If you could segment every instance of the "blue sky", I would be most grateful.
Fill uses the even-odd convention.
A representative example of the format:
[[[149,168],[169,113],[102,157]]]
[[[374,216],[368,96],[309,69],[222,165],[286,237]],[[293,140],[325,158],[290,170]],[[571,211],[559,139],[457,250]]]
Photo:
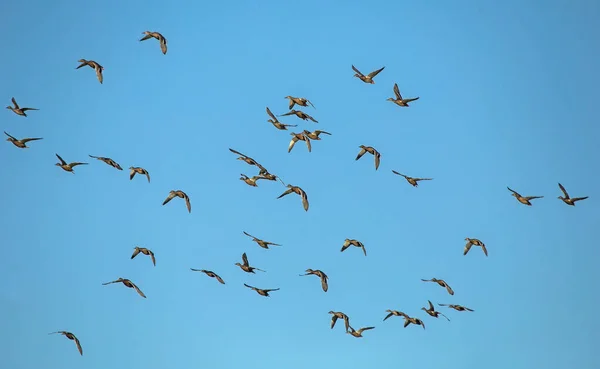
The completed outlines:
[[[11,368],[237,368],[393,368],[450,369],[501,368],[592,369],[600,365],[593,343],[600,341],[595,279],[599,277],[597,241],[599,129],[597,125],[600,4],[590,1],[425,2],[357,1],[160,2],[136,0],[98,4],[23,0],[6,4],[0,16],[0,29],[6,37],[0,80],[2,101],[7,105],[13,95],[22,106],[40,108],[24,118],[3,109],[2,129],[17,137],[44,137],[23,151],[6,142],[1,147],[3,255],[0,261],[1,348],[3,361]],[[277,115],[287,111],[286,95],[309,97],[316,107],[303,109],[318,120],[318,124],[284,116],[282,122],[330,132],[308,152],[302,144],[287,153],[290,136],[267,123],[266,105]],[[229,147],[251,156],[287,182],[304,188],[311,207],[306,213],[295,195],[275,200],[285,189],[280,183],[263,181],[255,189],[238,180],[240,172],[253,176],[256,169],[236,160]],[[328,310],[347,312],[354,327],[376,326],[360,340],[345,334],[341,325],[330,331]],[[433,319],[420,310],[428,301],[461,304],[476,310],[471,313],[442,310],[452,320]],[[400,317],[383,321],[386,309],[397,309],[425,320],[427,328],[403,327]],[[421,96],[409,109],[386,102],[396,82],[404,96]],[[157,40],[138,42],[145,30],[162,32],[168,40],[168,55],[161,55]],[[591,196],[573,208],[557,200],[560,181],[573,196]],[[476,248],[463,257],[464,237],[478,237],[488,245],[488,259]],[[381,167],[375,172],[372,155],[355,162],[361,143],[381,151]],[[100,285],[119,277],[133,279],[149,298],[143,299],[122,285]],[[90,68],[75,69],[80,58],[95,60],[105,67],[102,86]],[[353,78],[352,63],[364,73],[386,66],[371,86]],[[194,209],[188,214],[181,198],[160,206],[170,190],[186,190]],[[88,161],[71,175],[54,166],[56,152],[67,161]],[[298,277],[307,268],[320,269],[329,275],[329,292],[322,291],[317,277]],[[65,337],[46,335],[55,330],[70,330],[82,340],[83,358]],[[245,274],[235,266],[243,252],[265,273]],[[506,185],[526,195],[545,195],[526,208],[509,195]],[[284,245],[270,250],[259,249],[242,231]],[[414,189],[391,169],[413,176],[435,178]],[[146,167],[153,180],[127,179],[129,166]],[[345,237],[363,241],[369,256],[355,248],[339,253]],[[144,255],[129,259],[136,244],[156,252],[156,268]],[[456,291],[454,296],[420,278],[444,278]],[[243,287],[244,283],[263,288],[282,288],[267,299]],[[112,157],[126,169],[120,172],[87,155]],[[226,286],[188,268],[210,269],[225,278]]]

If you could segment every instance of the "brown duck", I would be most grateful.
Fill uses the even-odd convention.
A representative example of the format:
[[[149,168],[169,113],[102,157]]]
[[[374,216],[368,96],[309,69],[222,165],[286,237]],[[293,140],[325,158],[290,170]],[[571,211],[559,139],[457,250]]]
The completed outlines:
[[[150,177],[149,173],[146,169],[139,167],[135,167],[131,166],[130,168],[129,166],[130,172],[130,180],[132,180],[136,174],[144,175],[146,176],[149,183],[150,183]]]
[[[304,107],[308,107],[309,103],[313,108],[315,108],[313,104],[308,99],[300,97],[286,96],[285,98],[289,100],[289,109],[292,110],[295,105],[301,106]]]
[[[150,250],[146,248],[135,246],[131,259],[134,259],[138,254],[142,253],[143,255],[150,256],[153,264],[155,266],[156,264],[155,257],[154,253]]]
[[[449,322],[450,320],[447,316],[440,312],[435,310],[435,309],[432,303],[428,299],[429,307],[429,308],[422,307],[421,310],[423,310],[429,315],[438,319],[439,315],[445,317]]]
[[[70,172],[74,174],[73,168],[76,166],[81,165],[86,165],[89,163],[78,162],[68,163],[63,160],[58,154],[55,154],[58,159],[59,159],[60,163],[56,163],[55,165],[60,167],[64,170],[68,172]]]
[[[29,138],[17,139],[13,136],[4,131],[5,135],[7,135],[8,136],[7,141],[9,141],[19,148],[30,148],[25,144],[28,142],[37,140],[41,140],[44,138]]]
[[[7,106],[6,109],[8,109],[12,111],[16,114],[22,116],[27,117],[26,111],[31,111],[29,110],[35,111],[40,109],[34,108],[30,108],[26,107],[22,108],[18,105],[14,97],[13,96],[11,100],[14,106]]]
[[[365,247],[363,243],[357,240],[353,239],[345,239],[345,241],[340,251],[342,252],[344,251],[351,246],[360,247],[363,251],[364,255],[367,256],[366,248]]]
[[[167,54],[167,41],[165,37],[161,34],[157,32],[145,31],[142,33],[146,35],[138,41],[142,41],[147,40],[151,38],[155,38],[159,41],[161,50],[163,54]]]
[[[445,281],[440,279],[433,278],[428,280],[424,279],[421,279],[422,281],[427,282],[432,282],[436,283],[440,286],[446,288],[447,292],[451,295],[454,295],[454,291],[453,290]]]
[[[224,280],[218,275],[215,273],[211,271],[202,269],[198,269],[190,268],[190,270],[197,272],[201,272],[212,278],[218,279],[216,280],[222,284],[225,284]]]
[[[425,325],[423,321],[418,318],[406,316],[404,317],[405,321],[404,324],[404,328],[411,324],[423,326],[423,329],[425,329]]]
[[[409,316],[403,312],[395,310],[391,310],[389,309],[385,311],[388,312],[388,313],[384,319],[382,320],[384,321],[393,316],[399,316],[405,318]]]
[[[244,231],[243,232],[244,234],[249,237],[252,238],[252,241],[256,242],[260,247],[265,249],[269,249],[269,246],[283,246],[280,244],[278,244],[267,241],[257,238]]]
[[[103,75],[102,73],[104,69],[100,64],[91,60],[81,59],[78,61],[82,64],[75,68],[78,69],[84,66],[89,66],[95,70],[98,81],[102,84],[103,82]]]
[[[248,285],[244,283],[244,286],[253,290],[257,292],[259,295],[267,297],[270,297],[269,292],[276,291],[277,291],[281,288],[271,289],[261,289]]]
[[[460,305],[448,304],[437,304],[440,306],[446,306],[455,310],[460,311],[468,311],[472,312],[475,311],[471,309]]]
[[[543,198],[545,196],[529,196],[525,197],[521,195],[517,192],[511,189],[507,186],[507,189],[513,193],[511,195],[515,197],[519,202],[525,205],[530,206],[532,205],[530,201],[530,200]]]
[[[301,111],[296,110],[292,109],[287,113],[280,115],[279,116],[279,117],[284,116],[295,115],[299,118],[303,120],[308,120],[318,123],[318,121],[316,120],[311,116]]]
[[[252,273],[255,274],[254,270],[263,271],[261,272],[265,272],[267,271],[254,267],[250,266],[248,260],[246,253],[244,253],[243,252],[242,257],[243,264],[237,263],[234,264],[237,266],[238,266],[244,271],[248,273]]]
[[[464,250],[463,255],[467,255],[467,254],[470,250],[472,246],[478,246],[482,248],[483,253],[488,257],[488,253],[486,247],[484,243],[478,239],[472,238],[468,238],[468,237],[464,239],[468,242],[466,243]]]
[[[294,186],[290,184],[286,185],[288,189],[279,196],[276,198],[279,199],[289,194],[294,193],[300,196],[301,198],[303,207],[306,212],[309,208],[309,204],[308,200],[307,195],[303,189],[297,186]]]
[[[310,138],[303,133],[296,133],[292,132],[291,135],[293,136],[288,146],[288,153],[290,153],[297,141],[302,141],[306,142],[309,154],[311,151],[311,145]]]
[[[375,167],[376,171],[378,169],[380,162],[380,153],[374,148],[370,146],[360,145],[359,148],[362,148],[361,149],[357,156],[355,160],[358,160],[367,152],[373,155],[374,155]]]
[[[321,134],[331,135],[332,134],[325,131],[317,130],[311,132],[307,130],[304,130],[303,132],[305,136],[312,140],[321,140],[320,135]]]
[[[272,118],[267,120],[269,122],[278,129],[281,130],[287,130],[287,127],[297,127],[297,125],[284,124],[278,121],[278,120],[268,107],[266,109],[267,114]]]
[[[145,294],[134,284],[131,280],[122,278],[117,278],[119,279],[109,282],[103,283],[103,285],[106,285],[116,283],[123,283],[126,287],[131,288],[133,288],[141,297],[146,298]]]
[[[75,343],[80,355],[83,355],[83,351],[79,340],[73,333],[65,331],[59,331],[55,332],[49,333],[50,335],[53,334],[60,334],[64,336],[70,340],[73,340]]]
[[[370,84],[375,84],[373,78],[377,75],[383,70],[385,69],[385,66],[379,69],[372,72],[365,76],[353,65],[351,66],[355,73],[353,76],[358,78],[364,82]]]
[[[433,180],[433,178],[417,178],[408,176],[400,173],[394,170],[392,170],[393,173],[400,176],[404,177],[408,182],[410,184],[414,187],[418,187],[418,182],[420,181]]]
[[[229,148],[229,152],[230,151],[240,156],[236,160],[241,160],[250,165],[252,165],[256,166],[260,169],[261,173],[266,171],[266,169],[260,164],[256,161],[250,157],[239,152],[233,149]]]
[[[396,98],[388,98],[387,101],[391,101],[395,103],[397,105],[401,107],[409,107],[409,103],[413,101],[415,101],[419,99],[419,97],[405,99],[401,96],[397,83],[395,83],[393,88]]]
[[[243,181],[250,186],[257,187],[258,187],[256,182],[260,179],[269,179],[266,177],[261,175],[250,177],[244,174],[240,174],[241,177],[239,179]]]
[[[310,269],[306,269],[305,274],[300,274],[300,276],[315,275],[319,277],[321,281],[321,285],[324,292],[327,292],[328,288],[328,277],[325,273],[320,270],[313,270],[309,268]]]
[[[355,337],[359,338],[363,337],[362,334],[364,331],[373,329],[376,327],[364,327],[357,330],[356,331],[353,327],[349,326],[349,331],[345,332]]]
[[[329,311],[329,314],[332,314],[331,325],[330,323],[331,329],[333,329],[338,319],[343,319],[344,321],[346,332],[348,332],[350,326],[349,323],[349,318],[345,313],[341,312],[339,312]]]
[[[112,159],[107,157],[102,157],[89,155],[89,157],[94,158],[101,161],[110,166],[119,170],[122,170],[122,167],[116,162]]]
[[[170,190],[169,194],[162,204],[163,205],[164,205],[171,201],[173,198],[178,197],[184,199],[188,212],[191,213],[191,205],[190,200],[187,194],[184,192],[180,190]]]
[[[571,198],[564,187],[559,182],[558,184],[559,188],[560,188],[564,195],[564,197],[558,195],[558,199],[560,199],[565,203],[568,205],[575,206],[575,202],[587,199],[589,197],[587,196],[583,197]]]

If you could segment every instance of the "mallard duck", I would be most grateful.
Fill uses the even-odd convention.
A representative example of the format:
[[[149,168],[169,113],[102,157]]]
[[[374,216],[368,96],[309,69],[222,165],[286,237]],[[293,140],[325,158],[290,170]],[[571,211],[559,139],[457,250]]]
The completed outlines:
[[[559,182],[558,184],[559,188],[560,188],[564,195],[564,197],[558,195],[558,199],[560,199],[565,203],[568,205],[575,206],[575,202],[587,199],[589,197],[587,196],[583,197],[571,198],[564,187]]]
[[[22,116],[27,117],[26,111],[31,111],[29,110],[35,111],[40,109],[34,108],[30,108],[26,107],[22,108],[18,105],[14,97],[13,96],[11,100],[14,106],[7,106],[6,109],[8,109],[12,111],[16,114]]]
[[[242,257],[243,264],[237,263],[234,264],[237,266],[238,266],[244,271],[248,273],[252,273],[255,274],[254,270],[263,271],[261,272],[265,272],[267,271],[254,267],[250,266],[248,260],[246,253],[244,253],[243,252]]]
[[[418,182],[420,181],[433,180],[433,178],[420,178],[410,177],[406,175],[400,173],[394,170],[392,170],[393,173],[400,176],[404,177],[408,182],[410,184],[414,187],[418,187]]]
[[[19,148],[30,148],[25,144],[28,142],[37,140],[41,140],[44,138],[29,138],[17,139],[13,136],[4,131],[5,135],[7,135],[8,136],[7,141],[9,141]]]
[[[405,321],[404,324],[404,328],[411,324],[423,326],[423,329],[425,329],[425,325],[423,321],[418,318],[406,316],[404,317]]]
[[[240,179],[250,186],[257,187],[258,187],[256,183],[258,179],[267,179],[267,178],[261,175],[250,177],[244,174],[240,174]]]
[[[222,284],[225,284],[224,280],[218,275],[215,273],[211,271],[202,269],[198,269],[190,268],[190,270],[197,272],[201,272],[212,278],[218,279],[216,280]]]
[[[427,282],[432,282],[436,283],[440,286],[446,288],[447,292],[451,295],[454,295],[454,291],[453,290],[444,280],[440,279],[433,278],[431,279],[421,279],[422,281]]]
[[[345,239],[345,241],[340,251],[342,252],[344,251],[351,246],[360,247],[363,251],[364,255],[367,256],[366,248],[365,247],[363,243],[357,240],[353,239]]]
[[[154,253],[150,250],[146,248],[142,247],[135,246],[131,259],[133,259],[140,253],[144,254],[142,255],[150,256],[153,264],[155,266],[156,264],[155,257]]]
[[[358,160],[367,152],[373,155],[374,155],[375,167],[376,171],[378,169],[380,162],[380,153],[374,148],[370,146],[360,145],[359,148],[362,148],[361,149],[357,156],[355,160]]]
[[[280,244],[278,244],[267,241],[257,238],[244,231],[243,232],[244,234],[249,237],[252,238],[252,241],[256,242],[260,247],[265,249],[269,249],[269,246],[283,246]]]
[[[306,212],[309,208],[309,204],[308,200],[307,195],[303,189],[297,186],[294,186],[290,184],[286,185],[288,189],[279,196],[276,198],[279,199],[289,194],[294,193],[300,196],[302,201],[303,207]]]
[[[78,162],[68,163],[63,160],[58,154],[55,154],[58,159],[59,159],[60,163],[56,163],[55,165],[60,167],[64,170],[68,172],[70,172],[74,174],[73,168],[76,166],[81,165],[86,165],[89,163]]]
[[[119,279],[109,282],[104,283],[101,285],[106,285],[116,283],[123,283],[126,287],[131,288],[133,288],[141,297],[146,298],[145,294],[134,284],[131,280],[122,278],[117,278]]]
[[[138,41],[142,41],[147,40],[151,38],[154,38],[158,40],[160,44],[160,46],[162,53],[166,55],[167,51],[167,41],[165,37],[161,34],[157,32],[145,31],[141,33],[146,35]]]
[[[102,84],[103,82],[103,75],[102,73],[104,69],[105,68],[98,63],[92,60],[81,59],[78,61],[82,64],[75,68],[78,69],[84,66],[89,66],[95,70],[98,81]]]
[[[468,311],[472,312],[475,311],[471,309],[460,305],[450,304],[437,304],[440,306],[446,306],[455,310],[460,311]]]
[[[423,310],[429,315],[438,319],[439,315],[445,317],[449,322],[450,320],[447,316],[440,312],[435,310],[435,309],[432,303],[428,299],[429,307],[429,308],[422,307],[421,310]]]
[[[272,118],[267,120],[269,122],[278,129],[281,130],[287,130],[287,127],[297,127],[297,125],[284,124],[278,121],[278,120],[275,115],[271,112],[269,108],[267,106],[266,110],[267,114]]]
[[[292,109],[287,113],[280,115],[278,115],[279,117],[284,116],[295,115],[299,118],[303,120],[308,120],[318,123],[318,121],[316,120],[311,116],[301,111],[296,110]]]
[[[466,237],[465,239],[467,242],[464,249],[463,255],[467,255],[467,254],[470,250],[472,246],[480,246],[485,256],[488,256],[488,253],[486,247],[484,243],[478,239],[472,238],[474,239]]]
[[[136,174],[144,175],[146,176],[149,183],[150,183],[150,177],[149,173],[146,169],[139,167],[135,167],[131,166],[130,168],[129,166],[130,172],[130,180],[132,180]]]
[[[338,319],[343,319],[344,321],[346,332],[348,332],[350,326],[349,323],[349,318],[345,313],[341,312],[339,312],[329,311],[329,314],[332,314],[331,325],[330,323],[331,329],[333,329]]]
[[[261,289],[248,285],[245,282],[244,285],[245,286],[257,292],[259,295],[267,297],[270,297],[269,292],[276,291],[280,290],[280,288],[272,289]]]
[[[303,132],[306,137],[313,140],[321,140],[320,135],[321,134],[325,134],[330,135],[332,134],[325,131],[317,130],[311,132],[307,130],[304,130]]]
[[[89,157],[94,158],[103,162],[110,166],[119,170],[122,170],[122,167],[116,162],[112,159],[107,157],[102,157],[89,155]]]
[[[353,65],[351,66],[355,73],[354,76],[358,78],[364,82],[370,84],[375,84],[375,81],[372,79],[377,75],[381,72],[381,71],[385,69],[385,66],[379,69],[372,72],[365,76]]]
[[[305,274],[301,274],[300,276],[314,275],[318,276],[321,280],[321,282],[322,288],[324,292],[327,292],[328,288],[328,276],[323,272],[319,270],[313,270],[309,268],[310,269],[306,269]]]
[[[511,189],[507,186],[507,189],[513,193],[511,195],[515,197],[519,202],[525,205],[530,206],[532,205],[530,201],[530,200],[535,199],[543,198],[545,196],[529,196],[525,197],[521,195],[517,192]]]
[[[345,332],[355,337],[359,338],[363,337],[362,334],[364,331],[373,329],[376,327],[364,327],[357,330],[356,331],[353,327],[349,326],[349,331]]]
[[[409,103],[413,101],[415,101],[419,99],[419,97],[405,99],[401,96],[397,83],[395,83],[393,88],[396,98],[388,98],[387,101],[391,101],[395,103],[397,105],[401,107],[409,107]]]
[[[385,311],[388,312],[388,313],[383,320],[384,321],[393,316],[408,317],[408,315],[403,312],[395,310],[391,310],[389,309]]]
[[[169,194],[162,204],[163,205],[167,204],[170,201],[174,198],[177,197],[184,199],[188,212],[191,213],[191,205],[190,200],[187,194],[184,192],[180,190],[170,190]]]
[[[73,333],[65,331],[57,331],[55,332],[49,333],[50,335],[53,334],[60,334],[64,336],[70,340],[73,340],[75,343],[80,355],[83,355],[83,351],[79,340]]]
[[[297,141],[302,141],[306,142],[309,154],[311,151],[311,145],[310,138],[308,137],[303,133],[295,133],[293,132],[289,134],[293,136],[289,144],[288,149],[288,153],[290,153],[294,146]]]
[[[284,98],[289,99],[289,109],[292,110],[295,104],[303,107],[308,107],[308,103],[309,104],[314,108],[316,109],[312,103],[308,99],[300,97],[287,96]]]
[[[229,148],[229,152],[230,151],[240,156],[236,160],[241,160],[250,165],[253,165],[258,167],[262,173],[267,171],[263,166],[256,161],[250,157],[239,152],[233,149]]]

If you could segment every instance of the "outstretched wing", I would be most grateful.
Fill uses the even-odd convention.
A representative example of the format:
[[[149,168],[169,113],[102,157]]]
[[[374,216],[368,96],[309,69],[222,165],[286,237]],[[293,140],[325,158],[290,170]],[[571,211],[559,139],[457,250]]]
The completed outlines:
[[[395,92],[396,97],[398,100],[402,100],[402,97],[399,90],[397,83],[395,83],[393,88],[394,94]]]
[[[565,197],[565,198],[569,198],[569,194],[568,193],[562,184],[558,183],[559,188],[560,188],[563,193]]]
[[[363,75],[354,65],[352,65],[352,69],[358,74],[359,74],[359,75],[364,77],[364,73]]]
[[[164,201],[162,205],[164,205],[171,201],[171,200],[176,196],[174,192],[170,192],[166,199]]]
[[[277,119],[273,113],[272,113],[268,107],[266,107],[266,111],[269,116],[275,121],[277,121]]]
[[[355,160],[359,160],[366,152],[366,150],[362,148],[361,149],[357,156]]]
[[[381,68],[370,73],[369,73],[367,77],[372,78],[379,74],[381,71],[385,69],[385,66]]]
[[[61,165],[67,165],[67,163],[61,158],[63,157],[61,157],[57,154],[55,154],[57,158],[58,158],[61,163]]]

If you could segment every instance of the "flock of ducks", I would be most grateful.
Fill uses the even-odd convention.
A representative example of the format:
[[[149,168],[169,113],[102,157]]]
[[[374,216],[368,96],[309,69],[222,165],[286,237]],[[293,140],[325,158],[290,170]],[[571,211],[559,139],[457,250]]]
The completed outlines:
[[[301,187],[286,183],[278,176],[271,173],[255,159],[229,147],[229,151],[237,155],[237,159],[257,168],[259,172],[251,177],[245,174],[240,174],[240,180],[253,187],[258,187],[258,180],[280,181],[287,189],[276,198],[280,199],[290,194],[299,195],[304,210],[309,211],[309,202],[307,194]],[[285,130],[299,126],[280,122],[278,117],[295,116],[304,121],[318,122],[314,117],[294,107],[315,107],[310,100],[303,97],[285,96],[289,101],[288,112],[277,116],[267,107],[266,112],[269,117],[268,121],[278,130]],[[305,129],[297,133],[291,131],[292,138],[288,147],[289,154],[298,141],[304,141],[310,153],[312,149],[311,141],[319,141],[322,134],[331,135],[331,133],[320,130],[312,131]],[[346,333],[358,338],[363,337],[363,332],[374,329],[374,325],[356,329],[351,326],[349,316],[343,312],[332,310],[330,328],[333,329],[338,319],[343,319]],[[391,317],[403,317],[405,328],[412,324],[425,328],[424,320],[397,310],[387,309],[383,322]],[[381,155],[373,146],[359,145],[360,150],[354,160],[358,160],[368,153],[373,155],[375,171],[380,167]],[[417,101],[419,97],[403,98],[396,82],[393,87],[394,96],[386,99],[401,107],[409,107],[409,103]],[[171,190],[161,205],[165,205],[176,197],[184,200],[187,210],[190,214],[192,209],[189,196],[183,190]],[[163,35],[157,32],[144,31],[140,42],[153,38],[159,41],[160,48],[163,54],[167,55],[167,40]],[[374,78],[386,68],[383,67],[365,75],[353,65],[354,76],[367,84],[375,84]],[[80,59],[80,64],[76,69],[86,66],[93,68],[99,83],[103,83],[103,68],[97,61]],[[462,255],[467,255],[473,246],[480,247],[484,255],[488,257],[488,249],[480,239],[467,237]],[[320,270],[306,269],[305,273],[299,276],[316,276],[320,279],[321,287],[324,292],[328,292],[328,275]],[[101,284],[107,285],[120,283],[136,291],[139,296],[147,298],[141,289],[131,280],[121,277],[115,280]],[[74,167],[89,164],[85,162],[67,162],[56,152],[59,162],[55,164],[65,171],[74,174]],[[6,132],[7,140],[20,149],[30,148],[26,144],[43,138],[26,138],[18,139]],[[27,117],[27,111],[37,111],[37,108],[21,107],[13,96],[12,104],[6,107],[18,116]],[[557,197],[568,205],[573,206],[578,202],[589,197],[571,197],[560,182],[558,185],[564,196]],[[234,263],[244,272],[253,274],[257,271],[266,271],[250,265],[246,252],[242,254],[242,263]],[[507,188],[519,203],[532,207],[531,200],[544,198],[541,196],[524,196],[508,187]],[[361,249],[366,257],[367,251],[363,243],[355,239],[346,239],[341,248],[341,253],[353,246]],[[136,246],[131,256],[132,260],[140,254],[150,257],[152,264],[156,266],[155,254],[149,249]],[[428,300],[427,306],[420,308],[429,316],[438,319],[440,315],[450,321],[446,315],[436,310],[434,304]],[[392,169],[393,174],[401,176],[413,187],[418,187],[419,181],[430,181],[434,178],[425,178],[411,177]],[[267,249],[271,246],[282,246],[279,244],[263,240],[243,231],[245,235],[262,248]],[[57,331],[49,334],[60,334],[73,341],[82,356],[83,350],[80,341],[73,333],[66,331]],[[454,296],[454,291],[444,279],[432,278],[421,281],[434,283],[445,289],[450,296]],[[149,184],[151,179],[148,171],[141,167],[130,166],[130,181],[138,174],[146,177]],[[124,169],[115,161],[107,157],[89,155],[89,157],[100,161],[120,171]],[[211,270],[189,268],[194,272],[200,272],[224,285],[224,279]],[[279,288],[268,289],[258,288],[244,283],[244,286],[254,291],[260,296],[269,297],[271,292],[278,291]],[[437,304],[461,312],[473,312],[473,309],[457,304]]]

